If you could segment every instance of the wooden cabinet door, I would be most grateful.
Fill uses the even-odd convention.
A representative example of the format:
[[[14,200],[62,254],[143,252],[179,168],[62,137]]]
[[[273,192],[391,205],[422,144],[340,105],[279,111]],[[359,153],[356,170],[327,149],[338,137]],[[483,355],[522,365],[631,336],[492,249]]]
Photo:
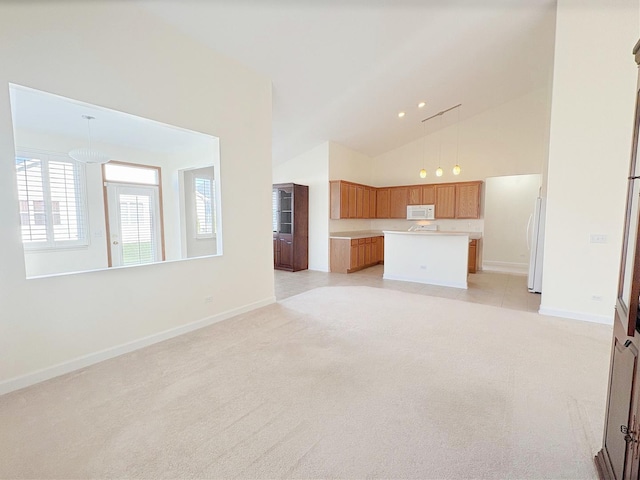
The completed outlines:
[[[348,218],[357,218],[357,189],[356,185],[348,184]]]
[[[390,218],[390,188],[378,188],[376,194],[376,218]]]
[[[419,186],[413,186],[408,188],[408,205],[422,205],[422,195],[423,187]]]
[[[364,218],[364,187],[359,185],[356,188],[356,218]]]
[[[456,187],[454,183],[450,185],[436,185],[435,188],[436,199],[435,206],[435,219],[450,219],[455,218]]]
[[[372,248],[371,239],[367,237],[365,245],[364,258],[364,264],[366,265],[370,265],[373,263],[371,253],[372,255]]]
[[[368,218],[376,218],[376,195],[377,189],[375,188],[370,188],[370,206],[369,204],[370,217]]]
[[[366,265],[366,250],[365,239],[359,239],[358,242],[358,267],[362,267]]]
[[[407,218],[407,208],[406,210],[408,199],[408,187],[396,187],[390,189],[390,218]]]
[[[475,219],[480,218],[480,184],[457,184],[456,186],[455,217],[463,219]]]
[[[284,268],[293,268],[293,262],[294,256],[292,236],[280,234],[278,239],[279,259],[277,266]]]
[[[422,187],[422,191],[421,198],[424,205],[431,205],[435,204],[436,200],[435,193],[435,185],[427,185]]]
[[[340,182],[340,209],[339,218],[348,218],[349,214],[349,186],[343,182]]]
[[[382,237],[384,236],[378,237],[378,251],[379,257],[378,255],[379,262],[383,262],[384,260],[384,237]]]
[[[627,427],[631,432],[636,432],[638,419],[634,419],[637,425],[633,425],[633,413],[631,407],[633,392],[637,387],[634,381],[635,373],[637,366],[637,350],[634,344],[627,346],[623,343],[624,332],[614,326],[614,330],[619,330],[618,336],[614,331],[614,339],[610,367],[609,390],[605,428],[604,443],[603,447],[607,453],[607,469],[612,470],[616,479],[630,478],[629,473],[634,452],[634,442],[626,442],[625,435],[620,427]]]
[[[371,189],[367,187],[364,187],[363,196],[363,218],[367,219],[371,218],[370,209],[370,201]]]
[[[476,273],[477,269],[477,240],[470,240],[468,254],[468,273]]]
[[[378,254],[379,256],[378,249],[379,242],[378,241],[378,237],[372,237],[371,240],[371,263],[374,264],[378,263]]]
[[[358,240],[351,240],[350,253],[350,269],[354,269],[358,267]]]

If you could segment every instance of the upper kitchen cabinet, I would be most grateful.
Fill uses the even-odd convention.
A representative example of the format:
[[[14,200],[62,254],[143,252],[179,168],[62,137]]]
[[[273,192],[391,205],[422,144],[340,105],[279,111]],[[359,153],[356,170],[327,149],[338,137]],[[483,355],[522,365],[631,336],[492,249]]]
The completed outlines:
[[[435,219],[451,219],[455,218],[456,208],[455,210],[456,200],[456,184],[441,184],[439,185],[435,185]]]
[[[435,185],[413,185],[408,187],[408,205],[431,205],[435,204]]]
[[[336,219],[355,218],[360,219],[370,219],[374,218],[385,219],[392,218],[397,219],[406,218],[406,205],[435,205],[435,219],[475,219],[480,218],[480,200],[482,181],[420,185],[414,185],[377,188],[345,181],[339,180],[330,182],[330,219]]]
[[[458,183],[455,185],[456,189],[455,214],[455,218],[462,219],[475,219],[480,218],[480,204],[481,182],[469,182],[467,183]]]
[[[308,186],[289,183],[287,184],[275,184],[272,191],[273,209],[274,268],[284,270],[295,271],[308,269]]]
[[[330,218],[333,219],[366,219],[375,217],[375,197],[372,202],[371,195],[375,196],[375,189],[371,187],[367,186],[339,180],[330,182]]]
[[[376,210],[376,218],[390,218],[390,188],[377,188],[376,191],[376,203],[377,201]]]
[[[409,187],[394,187],[390,189],[390,218],[400,218],[407,219],[407,211],[408,197]]]

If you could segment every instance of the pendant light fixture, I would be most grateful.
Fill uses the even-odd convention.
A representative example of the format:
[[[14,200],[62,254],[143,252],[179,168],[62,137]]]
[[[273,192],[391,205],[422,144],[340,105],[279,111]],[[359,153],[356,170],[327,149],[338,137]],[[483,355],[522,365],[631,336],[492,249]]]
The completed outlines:
[[[438,167],[435,172],[437,177],[441,177],[443,174],[443,170],[440,165],[441,165],[441,158],[442,136],[442,114],[439,115],[440,119],[439,137],[438,156]]]
[[[460,127],[460,108],[458,108],[457,111],[456,134],[456,162],[452,170],[452,173],[457,176],[461,173],[461,168],[458,162],[459,141],[460,133],[459,131]],[[459,107],[461,106],[460,104]]]
[[[462,106],[459,104],[439,112],[423,120],[422,119],[422,124],[436,117],[440,117],[439,139],[438,154],[438,163],[439,165],[435,172],[436,176],[439,177],[443,176],[444,172],[440,165],[441,163],[442,132],[442,117],[445,113],[458,108]],[[459,133],[459,112],[458,110],[457,132],[456,155],[456,163],[452,170],[454,175],[459,175],[461,172],[461,168],[458,162],[458,155]],[[420,174],[423,179],[422,174],[422,169]],[[426,170],[425,175],[426,177]]]
[[[102,152],[92,149],[91,133],[90,122],[96,118],[88,115],[82,115],[83,119],[87,120],[88,140],[88,148],[78,148],[70,151],[69,156],[73,159],[81,163],[86,163],[103,164],[107,163],[111,160],[108,155]]]

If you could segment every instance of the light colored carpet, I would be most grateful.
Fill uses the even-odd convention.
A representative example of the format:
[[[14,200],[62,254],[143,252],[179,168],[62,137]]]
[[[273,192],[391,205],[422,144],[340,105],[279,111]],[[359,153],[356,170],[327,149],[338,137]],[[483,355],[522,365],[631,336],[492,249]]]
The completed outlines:
[[[315,289],[276,304],[0,398],[0,478],[457,478],[596,478],[592,457],[600,446],[605,404],[611,330],[608,326],[559,319],[483,305],[367,287],[328,287]]]

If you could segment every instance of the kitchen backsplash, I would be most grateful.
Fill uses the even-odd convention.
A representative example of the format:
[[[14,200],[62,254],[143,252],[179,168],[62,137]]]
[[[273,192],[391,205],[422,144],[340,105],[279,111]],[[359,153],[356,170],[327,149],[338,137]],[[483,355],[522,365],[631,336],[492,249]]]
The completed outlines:
[[[412,225],[429,224],[434,224],[438,225],[438,230],[443,231],[484,232],[484,219],[462,219],[458,220],[452,219],[448,219],[416,221],[411,221],[403,219],[342,219],[340,220],[330,220],[329,229],[330,232],[360,231],[375,230],[408,230]]]
[[[438,230],[443,231],[478,232],[483,232],[484,228],[484,219],[474,219],[464,220],[466,219],[454,220],[445,219],[435,220],[413,221],[399,219],[382,219],[378,220],[371,220],[371,230],[407,230],[414,225],[420,225],[433,224],[438,225]]]

